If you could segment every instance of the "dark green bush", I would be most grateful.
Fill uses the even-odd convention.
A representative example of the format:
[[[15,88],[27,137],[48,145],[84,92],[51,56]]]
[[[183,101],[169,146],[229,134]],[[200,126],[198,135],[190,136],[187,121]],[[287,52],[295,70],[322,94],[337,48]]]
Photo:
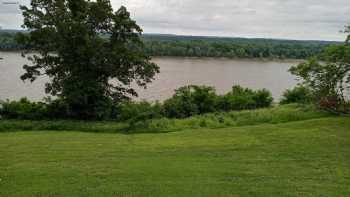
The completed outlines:
[[[144,119],[150,119],[161,118],[162,116],[162,108],[160,104],[158,103],[153,104],[145,101],[140,102],[136,102],[128,101],[129,102],[124,102],[116,106],[114,110],[114,114],[111,119],[115,119],[119,121],[125,121],[129,120],[136,121],[140,121]]]
[[[307,88],[303,86],[298,86],[292,89],[288,90],[287,90],[283,93],[282,100],[281,98],[280,104],[300,103],[303,104],[304,104],[312,102],[312,96],[311,91]]]
[[[27,99],[27,98],[23,98],[18,101],[8,101],[10,100],[0,102],[1,106],[0,107],[0,115],[2,118],[9,119],[27,119],[31,120],[46,119],[48,113],[46,104],[41,102],[32,102]]]
[[[218,106],[219,107],[217,107],[219,111],[228,111],[239,110],[254,109],[259,108],[270,107],[272,103],[273,99],[270,92],[268,90],[264,89],[256,91],[254,91],[250,89],[241,87],[242,86],[232,86],[232,91],[224,95],[219,97]]]
[[[273,99],[270,92],[266,89],[255,91],[247,88],[243,88],[240,86],[233,86],[232,91],[223,96],[219,96],[215,94],[215,89],[211,87],[201,86],[186,86],[178,89],[173,97],[165,101],[163,106],[164,116],[168,118],[185,118],[197,115],[219,111],[228,111],[237,110],[254,109],[267,107],[271,106]]]
[[[164,116],[170,118],[185,118],[200,114],[208,113],[216,111],[217,96],[214,88],[205,86],[197,86],[191,85],[193,86],[187,86],[179,88],[175,91],[175,95],[171,98],[165,101],[163,107]]]
[[[273,99],[271,92],[266,89],[261,89],[263,90],[259,90],[255,91],[255,96],[254,94],[253,99],[255,102],[255,107],[257,108],[261,108],[270,107],[272,105]]]
[[[232,86],[232,91],[220,97],[218,105],[219,110],[228,111],[237,110],[250,109],[254,108],[255,103],[253,99],[254,93],[255,92],[251,90],[246,88],[242,88],[241,86]]]
[[[47,114],[48,112],[47,118],[52,119],[67,119],[71,117],[72,117],[70,113],[68,104],[63,100],[61,99],[53,100],[49,99],[48,101],[47,108]]]
[[[17,119],[36,120],[41,119],[39,120],[46,119],[44,120],[53,119],[87,119],[82,116],[77,118],[77,114],[73,114],[68,104],[62,99],[58,99],[54,100],[48,99],[44,102],[30,102],[27,98],[23,98],[18,101],[8,101],[10,100],[0,102],[1,106],[0,107],[0,116],[4,119]],[[100,111],[102,112],[96,116],[101,118],[98,120],[105,120],[110,119],[110,113],[111,115],[110,109],[105,109]]]

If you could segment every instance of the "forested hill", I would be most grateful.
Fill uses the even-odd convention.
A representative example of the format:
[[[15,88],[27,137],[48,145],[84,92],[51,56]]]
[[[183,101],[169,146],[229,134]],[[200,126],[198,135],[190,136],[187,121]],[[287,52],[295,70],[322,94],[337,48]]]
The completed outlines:
[[[309,44],[338,44],[342,42],[333,41],[311,40],[296,40],[280,39],[258,38],[251,38],[231,37],[227,37],[205,36],[192,36],[186,35],[164,34],[148,34],[147,33],[143,34],[144,39],[155,41],[198,41],[203,40],[213,42],[227,42],[244,43],[255,42],[262,43],[266,42],[281,43],[288,43]]]
[[[146,45],[147,52],[152,55],[159,56],[179,56],[202,57],[218,57],[241,58],[277,58],[282,59],[286,58],[299,59],[303,59],[320,54],[328,45],[340,44],[340,42],[326,41],[304,41],[292,40],[270,39],[260,39],[256,38],[252,39],[244,38],[208,37],[202,36],[181,36],[173,35],[151,34],[144,34],[144,38]]]
[[[237,38],[217,37],[195,36],[184,36],[161,34],[144,34],[143,39],[145,43],[145,49],[148,54],[154,56],[207,57],[247,58],[254,58],[299,59],[303,59],[320,54],[327,46],[340,43],[341,42],[321,41],[303,41],[291,40],[269,39],[259,39]],[[19,50],[20,46],[14,40],[16,30],[0,30],[0,50]]]

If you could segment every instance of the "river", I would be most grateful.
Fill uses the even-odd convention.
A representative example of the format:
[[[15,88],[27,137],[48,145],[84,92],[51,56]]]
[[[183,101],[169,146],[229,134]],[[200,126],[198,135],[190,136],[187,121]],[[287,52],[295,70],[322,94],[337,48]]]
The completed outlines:
[[[222,94],[229,91],[233,85],[240,85],[254,89],[258,89],[265,88],[271,91],[276,101],[280,98],[284,90],[291,88],[297,84],[296,78],[287,71],[292,65],[296,65],[301,61],[295,60],[282,61],[244,60],[236,60],[221,58],[191,58],[157,57],[152,60],[160,66],[161,73],[156,76],[156,80],[146,89],[137,89],[140,99],[151,101],[159,100],[162,101],[172,95],[175,89],[185,85],[207,85],[215,87],[218,93]],[[27,97],[33,100],[40,100],[46,96],[44,92],[44,85],[48,78],[41,78],[33,83],[21,81],[19,77],[23,72],[22,65],[29,62],[21,56],[19,52],[0,52],[0,69],[0,100],[11,99],[18,99],[22,97]]]

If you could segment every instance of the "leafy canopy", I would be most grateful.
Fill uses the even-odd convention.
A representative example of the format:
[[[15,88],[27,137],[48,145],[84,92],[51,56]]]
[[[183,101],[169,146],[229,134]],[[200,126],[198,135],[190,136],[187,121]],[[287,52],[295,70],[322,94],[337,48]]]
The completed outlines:
[[[311,90],[314,98],[319,105],[324,108],[339,112],[349,112],[350,110],[348,98],[348,92],[350,89],[350,35],[349,35],[343,45],[337,45],[328,47],[326,51],[319,57],[312,58],[306,62],[293,67],[290,69],[291,73],[303,80],[304,85]],[[350,27],[347,27],[345,32],[349,33]]]
[[[138,95],[132,87],[133,83],[144,87],[153,80],[155,74],[159,72],[159,67],[151,62],[151,58],[144,53],[143,44],[140,38],[142,30],[131,17],[125,6],[114,12],[109,0],[98,0],[94,1],[84,0],[32,0],[29,7],[21,6],[24,18],[23,28],[29,29],[29,34],[19,34],[16,39],[25,49],[35,50],[34,54],[23,53],[31,60],[32,65],[24,65],[25,74],[21,78],[25,80],[35,81],[39,76],[47,76],[51,79],[46,85],[46,92],[66,101],[69,105],[72,116],[83,118],[97,118],[102,117],[113,102],[117,102]]]

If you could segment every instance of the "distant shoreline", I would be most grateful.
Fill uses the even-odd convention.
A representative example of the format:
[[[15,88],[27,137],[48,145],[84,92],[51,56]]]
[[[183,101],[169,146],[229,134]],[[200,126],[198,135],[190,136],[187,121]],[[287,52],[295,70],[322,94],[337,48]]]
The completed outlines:
[[[142,36],[144,54],[155,57],[170,57],[193,58],[216,58],[239,59],[250,59],[268,61],[291,59],[307,59],[322,54],[327,46],[341,44],[340,42],[324,41],[316,41],[286,40],[276,39],[232,38],[193,36],[184,36],[147,34]],[[0,33],[0,51],[5,51],[14,52],[22,50],[22,47],[16,42],[14,33]]]
[[[160,58],[169,59],[183,59],[200,60],[204,60],[206,59],[211,60],[209,59],[221,60],[219,59],[225,60],[250,61],[257,61],[268,62],[272,61],[285,62],[302,62],[307,60],[308,59],[303,59],[283,58],[240,58],[236,57],[232,58],[228,57],[211,57],[191,56],[152,56],[152,59],[162,59]],[[21,50],[0,50],[0,54],[2,53],[21,53]],[[0,60],[1,60],[5,59],[0,55]]]
[[[211,60],[215,59],[216,60],[226,60],[230,61],[234,60],[241,61],[256,61],[269,62],[273,61],[284,62],[302,62],[308,60],[306,59],[300,59],[284,58],[286,59],[278,58],[239,58],[221,57],[203,57],[185,56],[152,56],[152,59],[180,59],[199,60],[204,60],[206,59]]]

